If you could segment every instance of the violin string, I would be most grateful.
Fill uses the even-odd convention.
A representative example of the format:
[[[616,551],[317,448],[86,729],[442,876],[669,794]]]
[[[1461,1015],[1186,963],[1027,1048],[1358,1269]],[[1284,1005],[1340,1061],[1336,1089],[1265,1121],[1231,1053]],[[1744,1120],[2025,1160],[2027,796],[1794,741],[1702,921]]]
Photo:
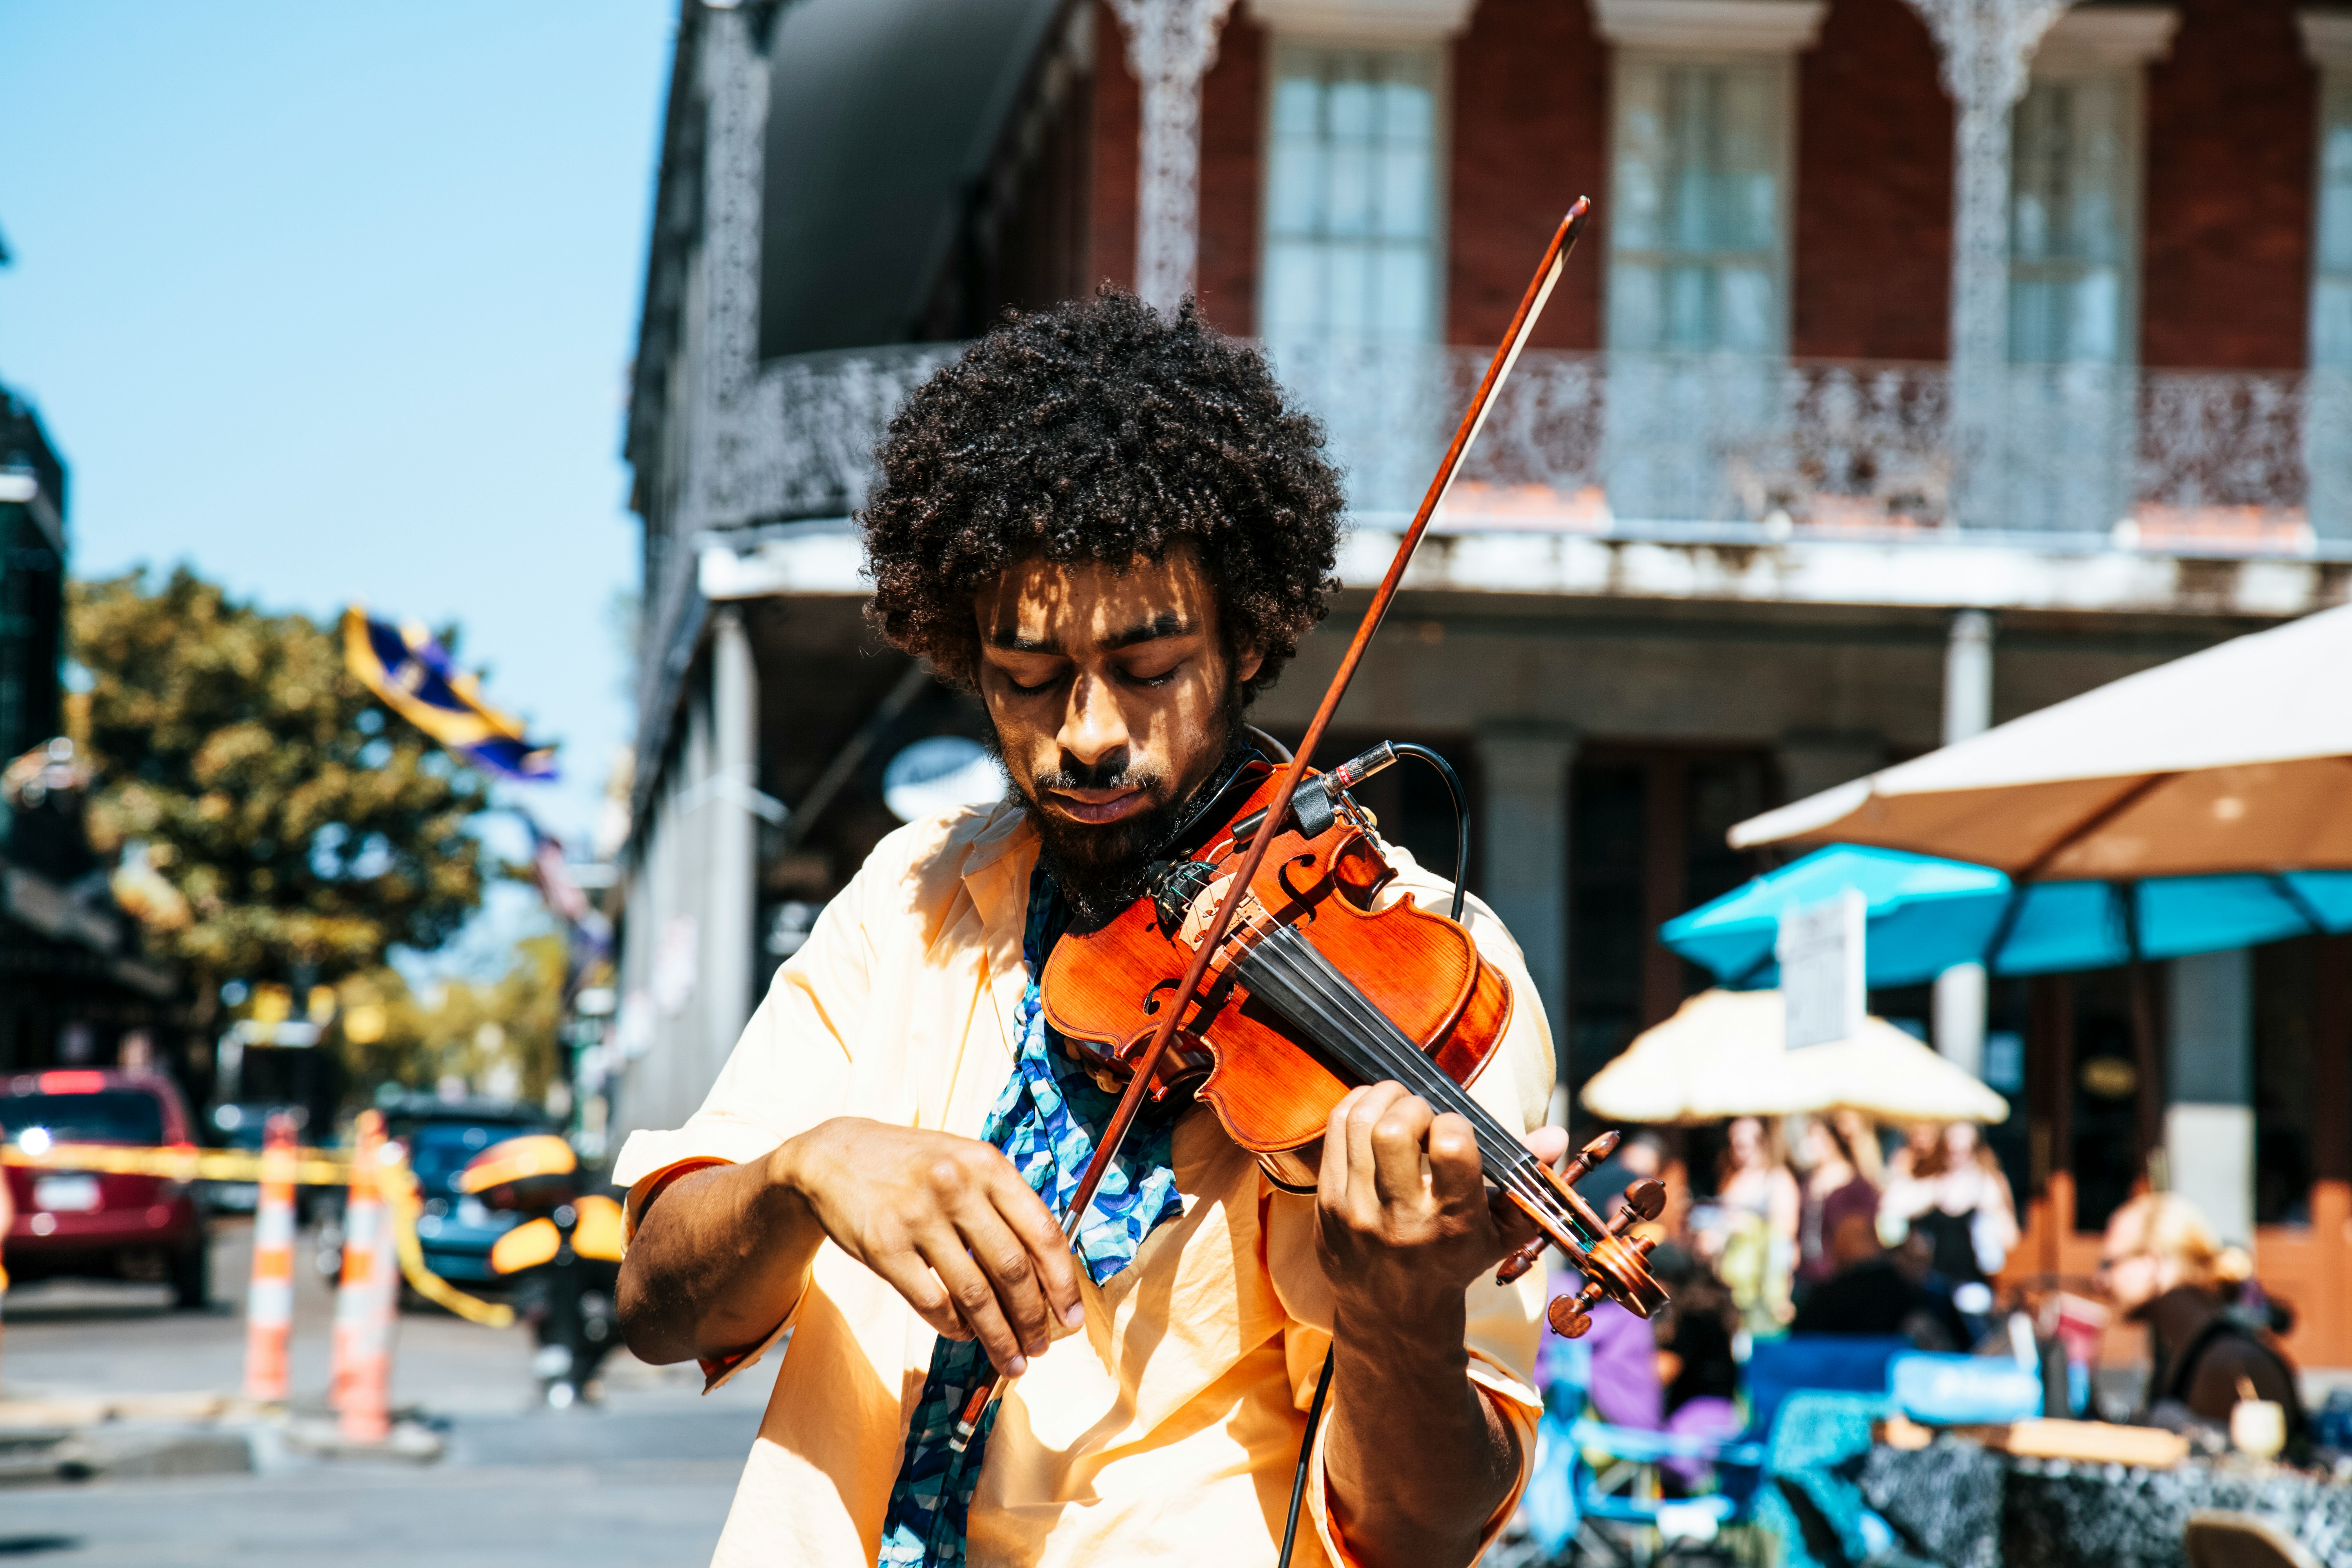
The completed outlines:
[[[1481,1133],[1482,1154],[1492,1153],[1497,1185],[1514,1193],[1559,1221],[1573,1217],[1560,1214],[1558,1198],[1532,1170],[1533,1157],[1457,1085],[1421,1054],[1419,1048],[1301,939],[1295,943],[1304,953],[1286,951],[1293,943],[1280,942],[1272,954],[1305,989],[1322,994],[1315,999],[1351,1016],[1341,1024],[1354,1024],[1356,1041],[1373,1059],[1373,1069],[1407,1086],[1441,1107],[1465,1115]]]
[[[1471,1121],[1496,1185],[1512,1193],[1572,1233],[1579,1228],[1556,1194],[1532,1168],[1535,1159],[1486,1110],[1421,1053],[1419,1047],[1292,928],[1282,928],[1242,957],[1243,978],[1258,968],[1264,977],[1287,981],[1291,984],[1270,988],[1300,994],[1297,998],[1321,1005],[1318,1010],[1336,1016],[1295,1020],[1303,1025],[1321,1023],[1344,1032],[1349,1042],[1371,1058],[1370,1066],[1351,1062],[1360,1073],[1377,1071],[1405,1085],[1442,1109],[1457,1112]],[[1279,968],[1281,975],[1266,975],[1265,971]]]
[[[1294,931],[1276,945],[1279,960],[1287,960],[1295,977],[1320,994],[1318,999],[1356,1026],[1359,1040],[1391,1076],[1444,1109],[1465,1115],[1498,1156],[1513,1158],[1525,1153],[1524,1147],[1487,1110],[1425,1057],[1417,1046],[1349,982]]]

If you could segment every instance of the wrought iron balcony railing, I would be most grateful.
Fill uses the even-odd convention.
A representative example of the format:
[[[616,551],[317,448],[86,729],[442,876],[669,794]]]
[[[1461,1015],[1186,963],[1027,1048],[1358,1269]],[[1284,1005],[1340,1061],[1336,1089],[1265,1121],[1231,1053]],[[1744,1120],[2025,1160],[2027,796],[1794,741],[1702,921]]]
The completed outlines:
[[[2225,554],[2352,555],[2352,374],[2156,372],[2100,365],[2009,366],[1990,416],[1962,430],[1947,367],[1930,364],[1538,352],[1524,354],[1440,519],[1441,527],[1738,538],[2031,535],[2084,547]],[[1325,422],[1358,519],[1373,523],[1409,515],[1486,358],[1483,350],[1385,346],[1285,348],[1275,356],[1286,384]],[[769,517],[844,516],[864,501],[873,448],[902,396],[954,352],[929,344],[815,356],[763,366],[761,380],[779,387],[784,426],[761,483]]]

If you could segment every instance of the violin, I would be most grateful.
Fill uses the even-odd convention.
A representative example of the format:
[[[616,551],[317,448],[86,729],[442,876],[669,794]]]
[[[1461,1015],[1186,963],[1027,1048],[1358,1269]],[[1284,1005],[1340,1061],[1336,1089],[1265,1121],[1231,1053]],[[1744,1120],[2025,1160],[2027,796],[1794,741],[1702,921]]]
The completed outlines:
[[[1590,1327],[1589,1310],[1605,1293],[1645,1318],[1665,1301],[1645,1262],[1651,1241],[1625,1232],[1661,1211],[1664,1192],[1657,1182],[1635,1184],[1615,1222],[1605,1223],[1570,1184],[1614,1147],[1613,1133],[1590,1145],[1566,1176],[1555,1173],[1467,1091],[1504,1036],[1514,1007],[1510,984],[1459,922],[1404,897],[1381,907],[1376,897],[1395,877],[1369,819],[1346,791],[1395,759],[1385,744],[1301,784],[1282,821],[1269,825],[1276,770],[1261,759],[1245,763],[1201,813],[1217,825],[1198,849],[1151,868],[1147,895],[1098,930],[1069,932],[1055,948],[1040,979],[1046,1019],[1090,1059],[1123,1073],[1136,1070],[1258,838],[1266,840],[1149,1089],[1156,1098],[1190,1089],[1280,1187],[1312,1193],[1319,1144],[1331,1112],[1350,1088],[1391,1079],[1472,1125],[1487,1180],[1536,1223],[1540,1236],[1504,1262],[1498,1282],[1524,1274],[1547,1245],[1559,1247],[1588,1278],[1584,1291],[1556,1302],[1555,1327],[1574,1337]]]

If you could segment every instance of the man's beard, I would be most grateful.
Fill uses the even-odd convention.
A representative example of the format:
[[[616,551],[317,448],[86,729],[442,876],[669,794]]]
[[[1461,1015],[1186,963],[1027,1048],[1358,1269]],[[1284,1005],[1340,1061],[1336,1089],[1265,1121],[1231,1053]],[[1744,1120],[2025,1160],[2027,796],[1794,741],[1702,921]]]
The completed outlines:
[[[1218,731],[1207,738],[1218,760],[1194,790],[1180,798],[1161,775],[1128,768],[1091,768],[1069,765],[1034,776],[1027,786],[1013,789],[1040,835],[1042,861],[1071,908],[1076,930],[1099,930],[1148,892],[1150,868],[1171,853],[1192,812],[1248,746],[1240,694],[1235,689],[1214,721]],[[1047,790],[1140,790],[1152,804],[1112,824],[1081,824],[1047,810],[1038,804]]]

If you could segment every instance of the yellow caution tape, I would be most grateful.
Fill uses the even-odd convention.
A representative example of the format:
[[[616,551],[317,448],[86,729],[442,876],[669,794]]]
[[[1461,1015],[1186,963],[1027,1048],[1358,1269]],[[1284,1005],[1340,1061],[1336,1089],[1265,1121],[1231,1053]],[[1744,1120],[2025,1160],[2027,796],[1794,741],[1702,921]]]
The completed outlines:
[[[481,1300],[457,1289],[426,1268],[415,1224],[423,1205],[419,1184],[404,1161],[387,1167],[382,1181],[394,1224],[395,1245],[404,1276],[416,1292],[468,1321],[497,1329],[509,1328],[515,1320],[511,1307]]]
[[[36,1154],[14,1145],[0,1147],[0,1163],[32,1169],[92,1170],[110,1173],[142,1174],[180,1181],[261,1182],[265,1157],[259,1152],[205,1149],[191,1145],[153,1148],[57,1143]],[[347,1185],[352,1178],[349,1158],[322,1150],[298,1151],[291,1179],[302,1184]]]
[[[35,1154],[14,1145],[0,1146],[0,1164],[33,1169],[84,1170],[112,1173],[146,1175],[178,1181],[260,1182],[265,1156],[258,1152],[204,1149],[193,1146],[150,1148],[58,1143]],[[414,1225],[423,1207],[417,1183],[404,1160],[386,1164],[378,1178],[390,1201],[397,1253],[404,1275],[418,1294],[470,1321],[502,1330],[514,1322],[513,1310],[503,1304],[485,1301],[456,1289],[427,1268]],[[350,1158],[324,1151],[303,1150],[297,1152],[291,1180],[303,1184],[348,1185],[352,1175]]]

